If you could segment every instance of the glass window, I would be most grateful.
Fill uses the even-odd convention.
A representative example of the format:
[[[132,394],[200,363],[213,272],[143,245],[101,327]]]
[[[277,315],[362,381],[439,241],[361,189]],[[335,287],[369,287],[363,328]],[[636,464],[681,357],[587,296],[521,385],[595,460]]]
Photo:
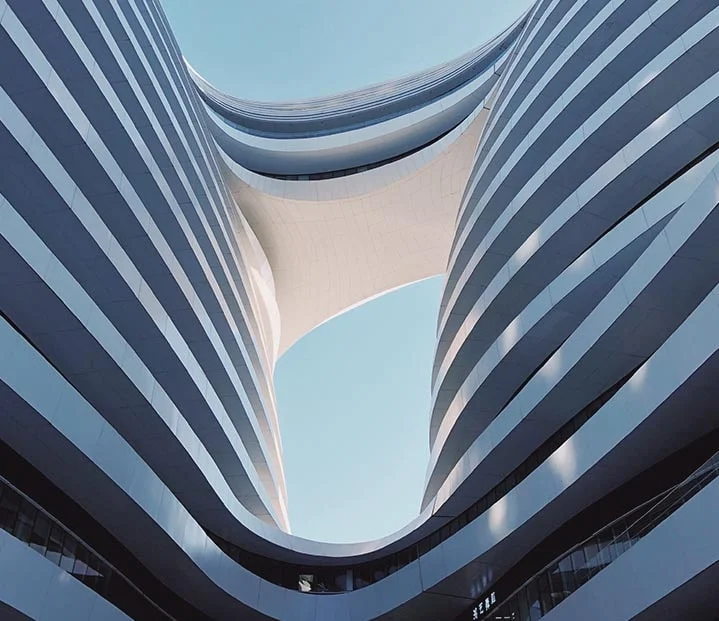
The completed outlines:
[[[586,567],[586,560],[583,546],[579,547],[571,553],[570,557],[572,570],[573,582],[571,591],[574,591],[590,579]]]
[[[632,545],[642,536],[652,528],[654,524],[663,519],[666,515],[661,518],[655,514],[655,510],[650,510],[634,521],[628,529],[628,536]]]
[[[56,524],[52,526],[47,546],[46,557],[52,562],[59,565],[62,554],[64,535],[64,531]]]
[[[262,574],[257,574],[263,576],[267,580],[275,584],[281,585],[285,585],[285,578],[283,572],[283,568],[282,564],[277,563],[273,563],[262,568]],[[294,582],[291,587],[294,588]]]
[[[97,586],[102,577],[100,570],[101,562],[99,558],[93,554],[89,554],[87,559],[85,561],[86,566],[84,575],[82,579],[82,582],[91,588],[99,592]]]
[[[528,621],[537,621],[542,617],[541,603],[537,580],[533,580],[526,588],[526,597],[528,609]]]
[[[348,590],[352,590],[352,574],[351,570],[347,569],[341,569],[336,571],[335,576],[335,587],[336,591],[340,592]]]
[[[13,535],[18,539],[26,543],[30,541],[33,526],[37,512],[37,509],[30,503],[26,500],[22,499],[13,531]]]
[[[510,609],[512,612],[513,618],[519,621],[529,621],[529,611],[526,598],[526,590],[522,589],[510,599],[511,605]]]
[[[60,567],[69,573],[71,573],[74,565],[75,557],[75,551],[77,543],[75,539],[70,535],[66,535],[63,542],[62,555],[60,562]]]
[[[19,495],[13,490],[7,486],[3,486],[3,490],[2,497],[0,497],[0,527],[9,532],[12,532],[19,509],[20,499]]]
[[[87,563],[89,559],[90,554],[83,544],[78,544],[75,551],[75,561],[71,573],[79,579],[85,576],[88,569]]]
[[[429,538],[429,545],[430,549],[432,549],[439,545],[440,541],[439,532],[436,531],[430,535]]]
[[[314,574],[299,574],[298,579],[298,590],[302,592],[309,592],[313,590],[314,582]]]
[[[511,621],[519,621],[520,615],[519,605],[516,597],[512,597],[511,599],[507,601],[505,605],[502,606],[502,611],[504,611],[504,619],[511,619]]]
[[[354,588],[358,589],[369,585],[371,580],[370,572],[369,568],[365,565],[355,569],[353,573],[354,575]]]
[[[599,542],[597,538],[595,538],[584,544],[584,550],[586,559],[585,568],[587,576],[585,580],[588,580],[599,572],[603,566],[602,560],[600,555]]]
[[[555,604],[552,596],[552,592],[548,574],[547,572],[543,572],[538,577],[536,581],[542,612],[545,615],[552,610]]]
[[[558,571],[562,581],[561,586],[561,590],[563,594],[563,599],[568,596],[576,590],[575,577],[572,562],[572,554],[561,559],[558,564]]]
[[[336,581],[337,576],[336,571],[330,568],[316,573],[314,575],[314,580],[310,587],[313,592],[332,592],[337,590]]]
[[[451,536],[457,533],[460,529],[460,524],[459,519],[455,518],[450,522],[449,526],[450,530],[450,536]]]
[[[440,529],[440,536],[438,540],[443,541],[447,540],[450,536],[452,531],[451,530],[451,523],[447,524]]]
[[[616,556],[620,555],[631,547],[631,541],[624,520],[622,520],[611,529],[614,535],[614,548]]]
[[[112,582],[113,573],[108,565],[101,559],[97,558],[97,568],[96,570],[93,565],[93,571],[98,574],[96,575],[94,584],[92,588],[101,595],[105,596],[111,586]],[[92,565],[92,558],[91,563]]]
[[[552,601],[552,608],[556,606],[564,600],[567,594],[565,592],[565,585],[562,576],[562,571],[558,563],[548,570]]]
[[[45,552],[52,525],[51,521],[45,514],[38,512],[33,528],[30,540],[31,547],[42,554],[46,553]]]
[[[429,537],[425,537],[419,542],[418,547],[418,552],[420,556],[425,554],[429,551],[430,547]]]
[[[401,551],[397,555],[398,564],[399,568],[401,568],[409,564],[412,560],[412,551],[416,548],[413,546]]]
[[[599,549],[599,557],[597,565],[602,568],[610,564],[614,560],[613,551],[613,546],[611,537],[605,534],[597,536],[597,542]]]

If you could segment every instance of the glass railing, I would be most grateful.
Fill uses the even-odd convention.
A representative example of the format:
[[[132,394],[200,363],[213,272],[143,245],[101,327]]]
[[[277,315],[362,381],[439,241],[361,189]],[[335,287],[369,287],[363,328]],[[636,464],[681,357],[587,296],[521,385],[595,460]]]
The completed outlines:
[[[717,477],[719,473],[719,452],[714,455],[682,482],[639,506],[603,528],[589,538],[572,548],[532,577],[504,601],[480,600],[463,618],[469,620],[514,621],[536,621],[545,615],[629,549]]]
[[[165,621],[175,621],[172,617],[154,603],[122,574],[74,534],[4,478],[0,477],[0,527],[51,561],[134,619],[161,619]]]

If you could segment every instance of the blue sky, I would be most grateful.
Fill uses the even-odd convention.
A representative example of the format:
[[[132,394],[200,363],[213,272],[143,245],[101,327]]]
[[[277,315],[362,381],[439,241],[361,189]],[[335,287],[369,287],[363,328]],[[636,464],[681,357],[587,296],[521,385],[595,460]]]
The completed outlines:
[[[454,58],[483,43],[508,25],[530,5],[529,0],[270,0],[161,0],[164,6],[185,56],[198,71],[215,86],[239,97],[276,101],[327,95],[402,76]]]
[[[418,514],[429,451],[428,439],[429,399],[435,328],[443,279],[435,277],[387,294],[323,324],[292,347],[278,362],[275,376],[292,528],[297,535],[329,541],[347,541],[372,539],[399,529]]]
[[[399,529],[418,514],[428,457],[428,425],[430,401],[430,377],[442,278],[434,278],[395,291],[340,316],[314,330],[280,358],[275,374],[292,531],[299,536],[342,543],[378,538]],[[529,0],[365,0],[356,3],[339,0],[274,0],[270,2],[227,0],[161,0],[186,58],[213,85],[241,98],[276,101],[327,95],[394,78],[447,61],[485,42],[516,19],[530,4]]]

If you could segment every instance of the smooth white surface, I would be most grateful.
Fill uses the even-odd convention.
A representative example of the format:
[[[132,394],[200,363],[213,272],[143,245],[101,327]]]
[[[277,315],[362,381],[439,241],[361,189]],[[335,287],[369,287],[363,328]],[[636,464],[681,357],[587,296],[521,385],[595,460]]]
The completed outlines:
[[[319,181],[284,181],[261,177],[245,170],[227,158],[225,162],[231,175],[228,181],[236,201],[262,245],[272,270],[281,323],[280,355],[303,335],[321,323],[354,306],[392,289],[444,272],[459,204],[486,114],[480,107],[455,130],[430,147],[399,161],[362,173],[336,179]]]

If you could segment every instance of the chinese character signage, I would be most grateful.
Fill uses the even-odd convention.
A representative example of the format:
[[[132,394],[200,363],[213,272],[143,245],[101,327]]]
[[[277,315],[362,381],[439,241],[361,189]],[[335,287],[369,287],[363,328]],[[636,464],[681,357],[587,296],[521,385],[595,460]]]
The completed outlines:
[[[482,618],[488,612],[495,607],[497,601],[495,592],[491,592],[477,602],[472,610],[472,620],[477,621]]]

